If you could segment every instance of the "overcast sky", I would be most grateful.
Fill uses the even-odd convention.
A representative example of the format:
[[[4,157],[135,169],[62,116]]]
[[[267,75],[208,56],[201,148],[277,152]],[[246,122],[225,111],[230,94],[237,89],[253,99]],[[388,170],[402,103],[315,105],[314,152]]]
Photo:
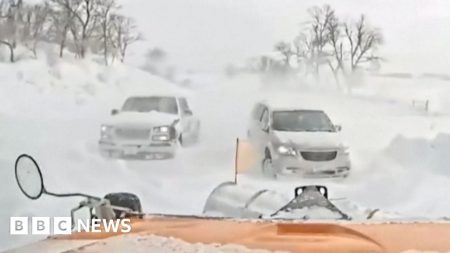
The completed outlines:
[[[145,35],[147,41],[136,47],[133,52],[158,45],[168,51],[172,59],[183,66],[188,66],[194,69],[215,69],[220,68],[230,62],[241,62],[250,57],[271,51],[275,42],[282,40],[289,40],[295,37],[299,30],[300,23],[307,18],[307,7],[327,3],[336,9],[338,15],[344,19],[357,18],[361,13],[365,13],[372,24],[382,29],[386,40],[382,53],[390,62],[385,64],[390,71],[450,71],[450,0],[381,0],[373,1],[351,0],[333,0],[329,1],[315,0],[122,0],[126,12],[137,20],[140,29]]]

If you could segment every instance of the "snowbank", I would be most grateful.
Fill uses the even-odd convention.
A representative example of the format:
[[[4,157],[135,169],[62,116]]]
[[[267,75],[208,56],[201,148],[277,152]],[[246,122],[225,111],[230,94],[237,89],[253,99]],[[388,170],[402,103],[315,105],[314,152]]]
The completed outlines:
[[[411,75],[410,77],[378,76],[367,77],[365,83],[354,89],[353,93],[371,97],[378,97],[383,98],[392,102],[400,102],[416,108],[419,111],[427,111],[433,114],[450,114],[450,103],[448,98],[450,97],[450,81],[448,80],[435,78],[425,78],[418,76]],[[428,106],[424,104],[428,102]]]
[[[449,149],[450,151],[450,134],[439,133],[433,138],[408,138],[403,136],[399,136],[392,140],[392,141],[385,151],[386,153],[392,160],[411,171],[422,172],[431,172],[449,177],[450,173],[448,169],[450,162]],[[421,159],[411,159],[418,156]]]
[[[158,93],[182,92],[187,93],[189,92],[167,81],[141,70],[119,63],[110,66],[106,66],[97,63],[91,59],[79,60],[68,56],[63,59],[58,58],[46,61],[30,59],[19,61],[13,64],[7,63],[0,63],[0,78],[1,86],[0,99],[2,103],[0,114],[42,117],[63,118],[79,118],[94,114],[93,107],[102,110],[120,106],[127,96],[142,93],[147,94]]]

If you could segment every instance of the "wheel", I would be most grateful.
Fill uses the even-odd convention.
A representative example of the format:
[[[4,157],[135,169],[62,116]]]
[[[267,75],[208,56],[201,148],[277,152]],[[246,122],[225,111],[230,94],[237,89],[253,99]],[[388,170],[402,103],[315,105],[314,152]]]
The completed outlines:
[[[347,179],[348,178],[350,173],[348,172],[343,174],[339,177],[342,179]]]
[[[100,153],[102,157],[110,159],[115,158],[115,153],[113,151],[107,150],[103,150],[105,151],[100,151]]]
[[[180,134],[178,141],[182,147],[188,147],[193,145],[198,142],[199,137],[199,133],[197,131],[197,133],[190,135],[189,133],[185,138],[183,134]]]
[[[267,177],[272,179],[276,179],[277,178],[277,174],[274,169],[272,161],[272,159],[269,153],[267,154],[266,154],[262,162],[262,173]]]
[[[183,147],[185,147],[184,138],[183,140],[183,136],[181,133],[178,138],[178,140],[179,144]]]
[[[194,143],[197,143],[199,141],[200,135],[200,131],[201,127],[200,122],[198,122],[196,130],[194,137]]]
[[[175,157],[175,153],[168,153],[164,155],[164,159],[169,160],[169,159],[173,159]]]
[[[199,139],[199,130],[195,130],[197,131],[191,136],[189,143],[189,145],[194,145],[194,144],[198,143]]]

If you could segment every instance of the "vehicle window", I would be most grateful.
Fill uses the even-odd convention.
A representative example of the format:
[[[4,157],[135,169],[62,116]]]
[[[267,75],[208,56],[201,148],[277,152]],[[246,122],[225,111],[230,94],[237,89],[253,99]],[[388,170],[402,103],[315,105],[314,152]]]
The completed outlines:
[[[180,104],[180,106],[181,110],[186,111],[186,110],[190,110],[189,105],[186,99],[187,98],[179,98]]]
[[[189,111],[190,109],[186,98],[179,98],[180,107],[181,111]]]
[[[121,111],[138,112],[147,112],[154,111],[172,114],[178,114],[178,109],[175,97],[132,97],[127,99]]]
[[[274,130],[283,131],[298,131],[321,132],[321,131],[330,132],[335,131],[333,125],[327,115],[322,111],[298,110],[300,111],[275,111],[273,114],[273,119],[272,126]]]

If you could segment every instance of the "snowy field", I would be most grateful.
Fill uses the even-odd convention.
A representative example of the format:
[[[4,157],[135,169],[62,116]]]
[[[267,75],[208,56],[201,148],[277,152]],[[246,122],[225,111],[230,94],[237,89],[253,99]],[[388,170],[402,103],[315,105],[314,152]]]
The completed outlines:
[[[38,61],[24,61],[14,65],[0,64],[0,98],[2,102],[0,109],[0,159],[2,186],[0,217],[0,251],[39,239],[39,237],[15,237],[9,235],[9,216],[66,216],[79,199],[59,199],[44,197],[37,201],[28,200],[20,192],[15,182],[13,169],[15,157],[22,153],[28,153],[36,157],[42,168],[47,189],[56,192],[82,192],[102,196],[110,192],[123,191],[133,192],[140,197],[145,211],[152,213],[200,214],[207,196],[219,183],[233,179],[235,138],[245,136],[249,113],[254,102],[264,96],[291,96],[308,104],[324,107],[335,123],[342,124],[344,137],[351,149],[353,171],[350,177],[344,180],[334,179],[306,180],[287,178],[274,181],[263,178],[257,170],[239,176],[239,183],[246,184],[258,189],[268,188],[280,192],[290,199],[294,187],[303,184],[318,183],[328,185],[332,198],[344,198],[356,206],[381,209],[417,219],[445,217],[450,213],[450,203],[447,198],[450,194],[450,172],[447,166],[450,160],[447,153],[450,148],[450,116],[443,110],[428,114],[411,107],[410,101],[395,98],[391,93],[402,94],[401,84],[383,93],[375,92],[370,80],[366,80],[366,86],[358,87],[352,96],[316,90],[284,87],[282,92],[277,85],[262,84],[257,76],[245,76],[234,79],[218,78],[206,79],[199,76],[190,92],[194,113],[202,120],[202,133],[199,145],[183,149],[174,160],[160,161],[121,161],[102,158],[96,150],[100,124],[109,116],[110,109],[120,106],[126,95],[138,92],[155,92],[181,89],[172,84],[143,72],[121,65],[105,68],[93,63],[54,62],[52,66]],[[436,87],[445,88],[445,84],[435,83]],[[380,85],[377,79],[374,85]]]

